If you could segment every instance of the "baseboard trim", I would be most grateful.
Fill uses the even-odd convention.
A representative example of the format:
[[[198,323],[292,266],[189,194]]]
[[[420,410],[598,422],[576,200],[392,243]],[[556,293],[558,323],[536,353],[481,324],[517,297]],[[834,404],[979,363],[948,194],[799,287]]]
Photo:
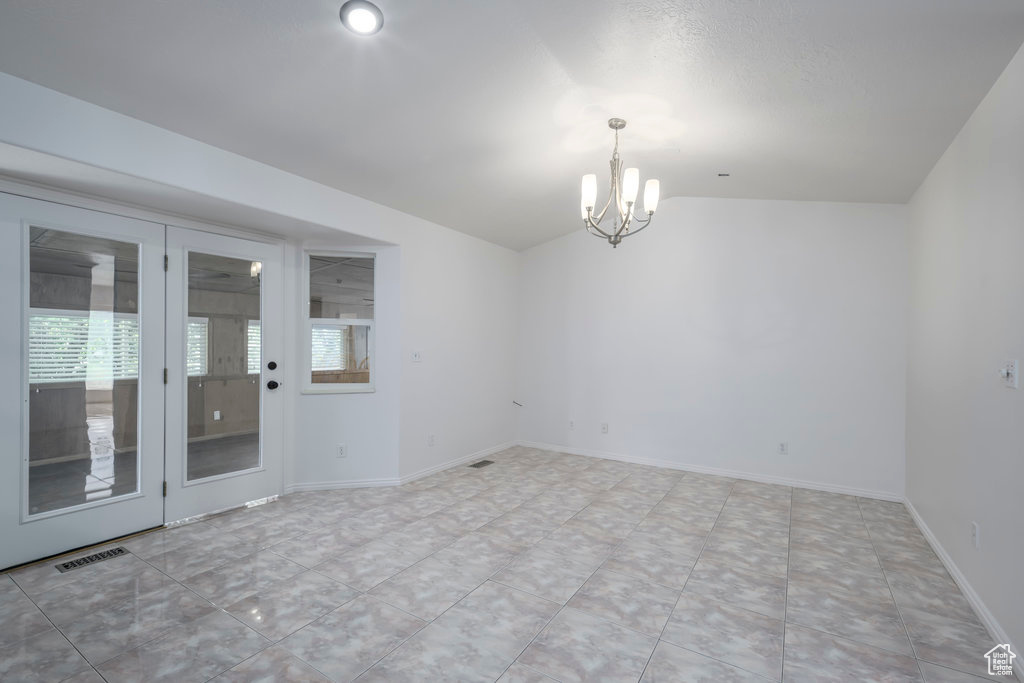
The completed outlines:
[[[908,497],[903,502],[923,535],[962,592],[989,633],[993,638],[995,643],[1008,643],[1014,652],[1020,652],[978,594],[916,509]],[[1022,681],[1020,667],[1015,665],[1014,670],[1018,681]]]
[[[722,476],[756,482],[788,486],[895,502],[904,502],[904,496],[896,493],[856,488],[797,479],[756,474],[741,471],[690,464],[682,464],[670,461],[632,456],[615,453],[528,441],[517,441],[516,445],[548,451],[559,452],[643,465],[647,465],[682,471]]]
[[[412,474],[398,478],[385,478],[373,479],[294,483],[285,486],[285,493],[353,488],[395,486],[409,483],[427,476],[467,463],[484,458],[514,446],[515,442],[510,441],[449,460],[439,464],[418,471]]]
[[[292,493],[309,491],[332,490],[350,488],[381,487],[398,485],[402,483],[400,479],[382,479],[345,480],[341,481],[307,482],[289,484],[285,488],[285,493]]]
[[[440,464],[423,469],[410,475],[401,477],[400,483],[405,484],[422,478],[451,468],[478,460],[515,446],[515,441],[510,441],[478,451],[450,460]]]

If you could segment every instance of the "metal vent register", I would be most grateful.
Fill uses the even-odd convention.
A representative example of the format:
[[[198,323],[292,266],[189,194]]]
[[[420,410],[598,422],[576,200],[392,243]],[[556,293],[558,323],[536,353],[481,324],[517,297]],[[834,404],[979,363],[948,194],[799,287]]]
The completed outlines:
[[[493,461],[487,460],[482,460],[472,464],[468,467],[475,468],[482,468],[489,465],[493,464]]]
[[[54,565],[59,572],[63,573],[109,559],[128,554],[128,551],[122,547],[115,547],[110,549],[98,552],[90,555]]]

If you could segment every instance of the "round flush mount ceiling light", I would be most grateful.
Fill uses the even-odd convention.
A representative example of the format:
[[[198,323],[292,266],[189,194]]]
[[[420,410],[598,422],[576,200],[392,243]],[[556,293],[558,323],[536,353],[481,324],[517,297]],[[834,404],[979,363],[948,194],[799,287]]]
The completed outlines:
[[[383,14],[377,6],[366,0],[349,0],[341,6],[340,15],[342,24],[351,31],[360,35],[369,35],[379,32],[383,25]]]

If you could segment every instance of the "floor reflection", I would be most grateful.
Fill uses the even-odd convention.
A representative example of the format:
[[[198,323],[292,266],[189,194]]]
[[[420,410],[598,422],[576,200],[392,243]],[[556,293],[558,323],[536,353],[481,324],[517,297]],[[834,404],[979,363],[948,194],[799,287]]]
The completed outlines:
[[[112,447],[112,420],[110,416],[95,416],[88,419],[91,448],[90,457],[34,466],[30,468],[29,489],[30,514],[38,514],[103,499],[135,493],[138,474],[136,449],[115,453]],[[193,480],[254,468],[259,465],[259,434],[254,433],[191,442],[188,447],[188,479]]]
[[[259,433],[251,433],[190,442],[188,446],[188,480],[194,480],[253,468],[259,466]]]
[[[136,450],[117,453],[111,452],[96,459],[86,458],[33,466],[30,470],[29,492],[30,514],[36,514],[56,510],[89,502],[95,500],[134,493],[136,489],[137,475]]]

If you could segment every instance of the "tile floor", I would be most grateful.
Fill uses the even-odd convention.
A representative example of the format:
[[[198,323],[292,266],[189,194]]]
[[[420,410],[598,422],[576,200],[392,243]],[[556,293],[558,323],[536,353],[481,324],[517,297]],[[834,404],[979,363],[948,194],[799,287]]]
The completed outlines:
[[[0,576],[0,681],[478,681],[527,682],[574,681],[976,681],[985,675],[982,654],[995,645],[901,504],[519,448],[493,456],[495,464],[482,469],[455,468],[402,487],[299,493],[268,504],[122,542],[131,554],[59,575],[50,562]]]

